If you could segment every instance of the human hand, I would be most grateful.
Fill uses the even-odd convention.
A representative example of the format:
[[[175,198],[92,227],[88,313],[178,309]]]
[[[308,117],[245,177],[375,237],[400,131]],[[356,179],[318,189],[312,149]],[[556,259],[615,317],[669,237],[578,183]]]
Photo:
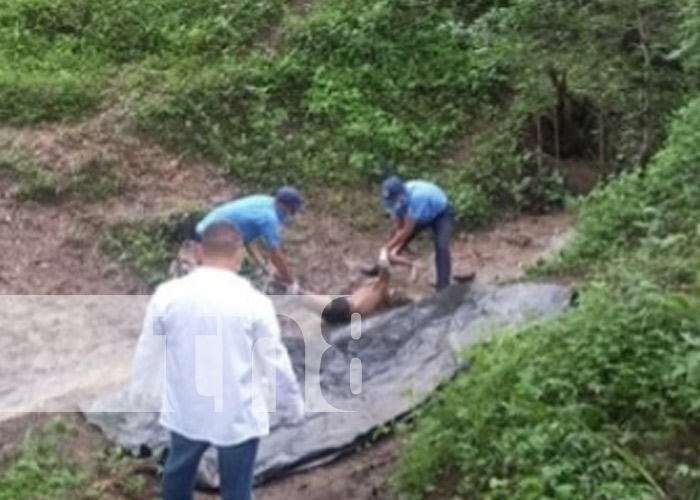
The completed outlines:
[[[390,267],[390,262],[389,253],[387,249],[388,248],[382,248],[380,251],[378,258],[378,265],[382,268],[386,268]]]
[[[261,268],[263,272],[264,275],[274,278],[276,278],[276,270],[274,266],[270,263],[268,262],[264,262]]]

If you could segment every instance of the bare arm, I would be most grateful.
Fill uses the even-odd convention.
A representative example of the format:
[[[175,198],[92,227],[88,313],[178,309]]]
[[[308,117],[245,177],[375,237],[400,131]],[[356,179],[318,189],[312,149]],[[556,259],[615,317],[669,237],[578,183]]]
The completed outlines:
[[[288,266],[285,254],[281,249],[275,248],[270,251],[270,259],[281,280],[283,284],[292,284],[294,281]]]
[[[397,227],[397,230],[385,247],[391,256],[391,254],[397,255],[400,250],[413,232],[416,226],[416,220],[412,219],[402,219],[400,223]]]
[[[413,267],[415,262],[395,252],[393,252],[388,254],[389,261],[393,265],[401,265],[407,267]]]
[[[389,268],[381,268],[378,277],[370,286],[376,290],[388,289],[389,283],[390,283],[391,275]]]
[[[392,238],[400,231],[404,224],[405,220],[406,219],[400,218],[402,219],[396,219],[396,223],[394,229],[392,230],[391,237]]]
[[[256,265],[265,271],[266,271],[266,267],[265,262],[258,248],[255,244],[244,245],[248,254]]]

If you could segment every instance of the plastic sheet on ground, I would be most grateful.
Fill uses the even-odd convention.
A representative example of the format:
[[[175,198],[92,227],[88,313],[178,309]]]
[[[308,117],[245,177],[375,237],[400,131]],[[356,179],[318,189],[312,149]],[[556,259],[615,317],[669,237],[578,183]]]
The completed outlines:
[[[403,416],[420,403],[443,381],[453,376],[464,364],[463,350],[486,334],[494,334],[505,326],[550,316],[565,309],[570,301],[571,291],[566,287],[542,284],[515,284],[489,287],[456,286],[422,302],[392,310],[363,322],[361,338],[353,340],[349,327],[332,332],[332,347],[325,352],[321,360],[320,385],[323,396],[334,407],[349,411],[309,413],[303,424],[295,426],[286,424],[273,413],[271,434],[262,440],[256,464],[256,481],[262,482],[284,474],[332,460],[349,451],[380,426]],[[168,446],[168,433],[158,425],[156,413],[129,413],[125,395],[121,393],[98,400],[85,409],[87,420],[100,428],[109,439],[136,454],[161,451]],[[218,488],[216,454],[210,449],[200,466],[200,485]],[[303,385],[305,355],[304,340],[287,337],[286,342],[297,373]],[[362,364],[362,391],[353,395],[350,383],[350,361],[358,357]]]

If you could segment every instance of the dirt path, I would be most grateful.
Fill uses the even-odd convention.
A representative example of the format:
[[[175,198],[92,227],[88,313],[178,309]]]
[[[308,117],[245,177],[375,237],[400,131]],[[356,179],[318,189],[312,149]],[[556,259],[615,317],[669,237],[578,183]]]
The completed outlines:
[[[476,272],[476,282],[482,284],[504,283],[519,278],[525,268],[561,248],[571,234],[573,218],[570,214],[560,213],[551,215],[525,216],[513,221],[504,222],[491,229],[457,235],[452,246],[454,275]],[[327,293],[346,293],[359,284],[363,279],[357,270],[360,265],[373,262],[391,230],[391,221],[381,220],[370,230],[357,230],[340,217],[312,214],[290,231],[290,247],[292,251],[292,262],[301,272],[303,283],[312,290]],[[421,236],[411,249],[419,270],[415,281],[410,279],[409,272],[397,268],[394,272],[394,284],[415,299],[432,293],[435,280],[434,253],[428,236]]]
[[[339,498],[357,500],[390,500],[394,498],[389,482],[399,456],[399,443],[397,438],[386,438],[373,445],[360,449],[352,455],[328,465],[275,481],[256,490],[256,500],[326,500],[330,498]]]

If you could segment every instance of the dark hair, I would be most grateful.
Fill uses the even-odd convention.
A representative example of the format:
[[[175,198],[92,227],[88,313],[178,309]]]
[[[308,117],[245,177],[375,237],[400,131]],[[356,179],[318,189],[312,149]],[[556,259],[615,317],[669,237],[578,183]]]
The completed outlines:
[[[219,256],[224,255],[231,255],[240,249],[243,244],[240,234],[234,225],[226,221],[218,221],[208,225],[202,234],[201,242],[204,255],[215,255]]]
[[[331,303],[326,306],[322,314],[322,319],[330,324],[345,324],[350,323],[352,314],[349,300],[345,297],[341,297],[333,300]]]

